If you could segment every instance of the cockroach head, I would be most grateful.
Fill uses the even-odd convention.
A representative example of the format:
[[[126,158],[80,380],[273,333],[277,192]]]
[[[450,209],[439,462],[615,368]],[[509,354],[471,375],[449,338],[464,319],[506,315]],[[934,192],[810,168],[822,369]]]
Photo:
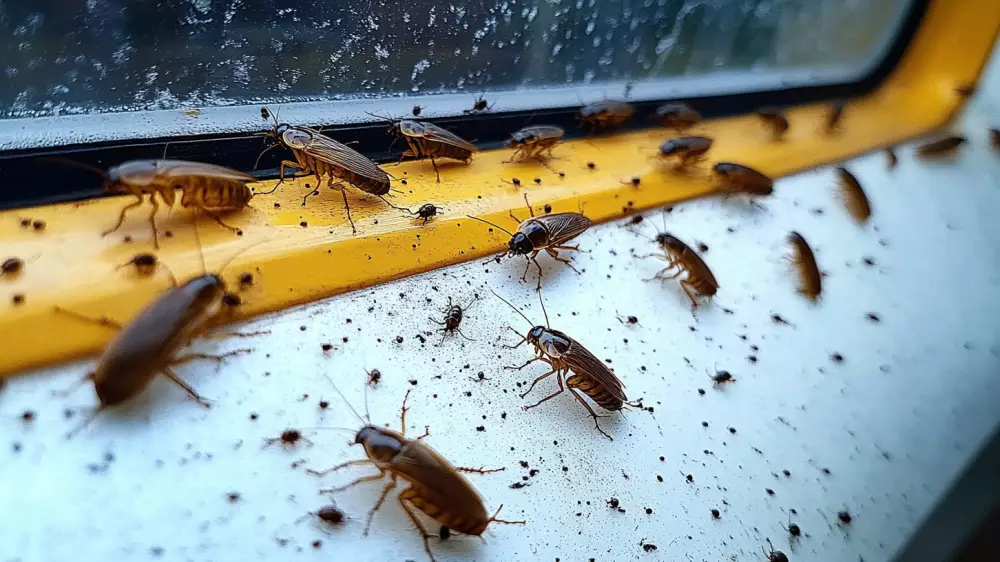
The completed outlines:
[[[508,244],[508,251],[509,255],[526,255],[530,253],[534,250],[534,247],[527,235],[521,232],[516,232],[510,240]]]
[[[665,250],[674,251],[680,251],[685,248],[685,244],[674,236],[666,232],[658,232],[654,240],[659,246]]]
[[[538,325],[540,326],[535,326],[527,333],[526,339],[529,343],[533,344],[537,344],[539,340],[546,331],[546,327]]]

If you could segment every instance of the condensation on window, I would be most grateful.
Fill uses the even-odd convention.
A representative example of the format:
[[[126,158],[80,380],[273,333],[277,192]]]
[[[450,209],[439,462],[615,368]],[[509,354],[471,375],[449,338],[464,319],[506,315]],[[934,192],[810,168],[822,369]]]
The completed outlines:
[[[7,118],[305,101],[333,100],[595,84],[700,75],[720,70],[777,70],[865,64],[887,41],[905,0],[517,0],[450,3],[437,0],[409,2],[301,0],[0,0],[0,117]]]

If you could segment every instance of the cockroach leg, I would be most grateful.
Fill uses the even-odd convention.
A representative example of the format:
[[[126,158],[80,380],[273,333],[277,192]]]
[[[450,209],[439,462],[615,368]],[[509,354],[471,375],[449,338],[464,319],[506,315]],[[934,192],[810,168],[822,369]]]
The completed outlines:
[[[67,315],[83,321],[89,322],[100,325],[104,327],[120,330],[124,327],[119,323],[105,316],[101,316],[96,318],[91,317],[56,306],[54,309],[55,312]]]
[[[519,336],[521,336],[521,340],[517,344],[512,346],[504,344],[503,347],[509,349],[515,349],[519,347],[528,340],[518,332],[510,326],[507,326],[507,329],[513,332]]]
[[[85,375],[70,385],[70,386],[63,390],[58,390],[52,391],[52,396],[65,397],[69,395],[77,389],[83,384],[93,379],[94,373],[92,372]]]
[[[436,164],[435,158],[432,156],[428,157],[430,158],[433,168],[436,174],[437,182],[438,183],[440,183],[440,176],[438,168]]]
[[[333,488],[321,489],[319,493],[337,493],[345,490],[359,484],[381,480],[385,477],[385,472],[381,470],[379,474],[378,474],[361,477],[345,485]]]
[[[502,467],[497,469],[485,469],[482,467],[477,468],[461,467],[455,467],[457,471],[469,473],[483,474],[487,474],[504,471],[506,470],[506,467]]]
[[[529,365],[535,362],[535,361],[544,360],[543,357],[537,356],[518,367],[510,366],[505,366],[504,368],[505,370],[518,371],[522,370]]]
[[[437,562],[431,551],[429,544],[429,539],[437,536],[429,534],[417,518],[408,504],[413,498],[418,496],[417,492],[411,486],[399,494],[398,499],[399,502],[411,521],[421,534],[425,550],[432,562]]]
[[[340,190],[342,195],[346,210],[348,220],[352,228],[352,234],[356,235],[357,231],[352,217],[347,197],[346,196],[346,191],[341,184]]]
[[[414,439],[417,440],[421,440],[429,436],[430,434],[429,429],[429,425],[425,425],[425,433],[418,437]]]
[[[155,216],[158,209],[158,204],[156,198],[156,194],[152,193],[150,196],[150,204],[152,208],[148,219],[153,233],[154,248],[159,249],[158,238],[158,233],[155,221]]]
[[[129,210],[141,205],[143,203],[143,199],[142,195],[136,195],[137,199],[136,201],[126,206],[121,210],[116,224],[108,230],[103,232],[101,236],[106,236],[118,230],[123,224],[126,214]]]
[[[171,366],[177,366],[192,361],[200,359],[211,360],[217,362],[217,368],[226,358],[235,356],[241,354],[253,352],[253,350],[249,348],[243,348],[216,355],[200,353],[193,353],[178,357],[171,362]]]
[[[227,224],[220,218],[218,214],[208,211],[203,211],[213,219],[221,226],[235,233],[239,231],[240,229]]]
[[[363,536],[368,536],[369,529],[375,513],[380,509],[390,491],[397,486],[397,480],[395,475],[393,475],[390,480],[383,489],[378,500],[371,510],[368,513],[366,523],[363,532]],[[382,477],[380,474],[378,478]]]
[[[163,367],[162,371],[167,378],[182,388],[194,399],[207,408],[211,406],[211,402],[202,397],[182,379],[168,367]]]
[[[560,257],[558,253],[555,249],[551,248],[545,248],[545,251],[555,260],[564,263],[579,275],[581,272],[574,267],[570,260]]]
[[[405,422],[406,414],[409,408],[407,408],[406,404],[411,393],[412,389],[408,389],[404,397],[401,408],[401,415],[400,419],[401,423],[401,433],[405,438],[406,428],[406,424]]]
[[[523,398],[528,394],[529,394],[536,384],[542,380],[554,374],[558,373],[558,369],[554,369],[536,378],[529,387],[528,390],[521,394],[520,397]],[[537,403],[531,406],[524,407],[525,411],[532,408],[563,392],[563,384],[560,376],[557,376],[557,381],[560,389],[555,393],[541,400]]]
[[[597,415],[589,404],[576,392],[572,389],[570,389],[570,394],[585,407],[593,419],[595,424],[595,428],[604,436],[613,441],[613,438],[601,428],[598,422],[598,418],[603,417],[610,417],[608,416],[601,416]]]
[[[692,302],[692,311],[696,310],[698,306],[698,303],[696,298],[697,294],[697,290],[691,286],[689,280],[681,280],[680,284],[687,295]],[[676,274],[679,275],[680,273]]]
[[[319,471],[308,469],[305,471],[309,474],[320,477],[330,473],[335,472],[347,467],[354,466],[368,465],[370,464],[374,465],[375,462],[367,458],[365,459],[358,459],[345,462],[325,470]]]
[[[223,339],[231,337],[237,337],[242,338],[253,337],[261,335],[267,335],[271,334],[271,330],[260,330],[262,331],[242,332],[237,331],[233,332],[217,332],[207,333],[199,336],[200,338],[209,339]]]

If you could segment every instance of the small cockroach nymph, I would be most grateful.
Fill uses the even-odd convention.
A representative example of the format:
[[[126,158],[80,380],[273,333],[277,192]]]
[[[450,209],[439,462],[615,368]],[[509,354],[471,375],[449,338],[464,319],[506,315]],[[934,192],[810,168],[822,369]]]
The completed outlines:
[[[668,265],[646,281],[661,281],[677,278],[687,272],[687,276],[679,281],[682,288],[692,303],[692,311],[698,308],[698,297],[705,297],[711,300],[718,290],[719,285],[711,270],[700,256],[683,241],[666,232],[659,232],[653,240],[659,247],[662,253],[645,254],[639,258],[655,257],[667,261]],[[666,274],[676,269],[672,275]]]
[[[591,127],[591,132],[609,129],[619,126],[633,115],[634,109],[632,105],[626,102],[617,100],[604,100],[586,104],[581,107],[578,118],[582,123]]]
[[[829,135],[835,133],[838,129],[848,102],[845,99],[840,101],[836,102],[831,106],[828,114],[827,115],[825,126],[825,133]]]
[[[673,129],[679,132],[685,131],[697,124],[702,120],[702,116],[695,110],[686,104],[682,103],[668,103],[658,107],[654,114],[654,119],[660,122],[664,127]]]
[[[484,94],[480,94],[474,101],[473,105],[471,109],[464,110],[464,114],[469,114],[480,113],[488,111],[492,109],[496,104],[488,104],[488,102],[484,96]]]
[[[686,136],[665,141],[659,148],[659,155],[663,160],[677,159],[676,168],[683,169],[696,164],[703,160],[714,142],[711,138],[696,136]]]
[[[282,448],[291,448],[296,446],[300,441],[312,446],[313,442],[303,436],[300,430],[296,429],[287,429],[282,432],[280,436],[272,438],[267,438],[263,441],[265,447],[272,445],[279,442]]]
[[[967,144],[967,137],[955,135],[946,137],[925,143],[917,147],[916,151],[918,156],[922,158],[926,158],[945,157],[954,155],[962,145]]]
[[[767,559],[767,562],[789,562],[787,555],[780,551],[775,551],[771,543],[770,539],[767,539],[768,545],[768,549],[761,547]]]
[[[551,153],[555,146],[559,144],[565,133],[564,129],[554,126],[538,125],[523,128],[514,133],[505,143],[506,148],[513,148],[514,152],[509,159],[503,162],[508,163],[518,160],[535,159],[542,161],[552,157]]]
[[[410,212],[411,215],[417,215],[417,220],[422,219],[424,220],[421,224],[425,224],[440,213],[445,207],[429,203],[427,203],[420,206],[416,212]]]
[[[423,109],[424,109],[421,105],[416,105],[412,108],[411,112],[413,116],[420,116]]]
[[[872,213],[870,203],[860,183],[856,177],[844,167],[838,167],[836,170],[840,193],[845,205],[852,216],[857,222],[863,224],[868,221]]]
[[[383,375],[379,369],[376,368],[369,371],[365,370],[368,377],[368,384],[373,387],[378,385],[381,380]]]
[[[771,132],[772,140],[778,141],[782,139],[789,128],[789,124],[784,110],[777,108],[761,108],[756,111],[757,116]]]
[[[410,211],[394,205],[385,199],[391,188],[388,174],[374,162],[360,153],[314,129],[280,123],[276,115],[272,115],[273,128],[265,134],[275,140],[274,144],[263,151],[258,159],[274,147],[281,147],[291,151],[296,161],[282,160],[279,169],[279,181],[269,193],[278,188],[285,180],[286,167],[297,168],[301,171],[291,177],[297,177],[313,175],[320,184],[326,175],[328,187],[341,191],[348,221],[355,235],[357,231],[351,213],[344,185],[341,180],[364,192],[377,197],[393,209]],[[318,192],[318,184],[316,189],[311,188],[301,203],[305,205],[308,197]]]
[[[773,193],[774,180],[768,176],[750,167],[739,164],[727,162],[718,162],[712,168],[717,184],[722,191],[726,192],[726,197],[739,193],[743,193],[753,196],[767,196]]]
[[[585,231],[592,225],[590,219],[579,213],[556,213],[535,217],[532,208],[525,194],[525,201],[531,217],[522,221],[510,213],[511,218],[519,223],[514,233],[486,220],[468,215],[469,218],[482,222],[499,229],[511,236],[506,253],[498,255],[492,261],[498,261],[504,256],[524,255],[529,260],[521,279],[525,281],[531,263],[535,264],[539,274],[537,290],[541,288],[542,270],[536,258],[539,252],[544,251],[557,261],[564,263],[579,275],[580,273],[569,260],[559,256],[558,250],[579,251],[579,246],[569,246],[565,244]]]
[[[159,263],[157,257],[151,253],[141,253],[136,255],[126,263],[120,265],[115,269],[120,269],[127,266],[132,265],[139,274],[143,276],[148,276],[154,274]]]
[[[502,505],[489,517],[482,498],[461,472],[484,474],[501,471],[505,468],[488,470],[455,466],[423,441],[429,434],[429,428],[419,437],[412,439],[406,437],[406,403],[412,389],[408,389],[404,398],[400,418],[401,426],[399,432],[371,424],[368,416],[362,418],[335,385],[330,381],[334,388],[364,427],[357,431],[353,444],[363,445],[367,458],[348,461],[323,471],[307,470],[318,477],[353,466],[371,465],[378,470],[378,474],[361,477],[345,485],[320,491],[320,493],[337,493],[363,483],[377,481],[389,476],[390,480],[384,488],[373,508],[368,513],[362,535],[367,536],[374,516],[400,478],[410,486],[398,494],[398,502],[423,539],[425,551],[433,562],[434,558],[429,542],[432,537],[413,511],[414,507],[444,526],[448,527],[452,533],[481,536],[491,523],[526,524],[526,521],[509,521],[496,518]]]
[[[736,379],[729,371],[725,370],[720,370],[716,369],[715,374],[709,373],[708,372],[708,376],[712,379],[715,386],[732,383],[736,381]]]
[[[476,294],[466,307],[457,304],[453,304],[452,297],[448,297],[448,305],[444,311],[444,317],[443,321],[439,321],[432,318],[428,318],[433,322],[443,327],[437,330],[442,333],[441,343],[447,335],[457,333],[469,341],[475,341],[468,337],[460,331],[460,326],[465,314],[478,299]]]
[[[789,258],[793,265],[799,277],[799,293],[815,302],[820,297],[822,290],[822,280],[813,251],[807,242],[798,232],[792,231],[787,238],[792,247],[792,254]]]
[[[459,161],[467,164],[471,162],[473,154],[479,150],[475,145],[440,127],[429,122],[382,117],[368,112],[370,116],[388,121],[391,133],[407,142],[408,148],[401,156],[400,161],[407,157],[420,158],[429,158],[436,174],[437,182],[440,183],[440,175],[435,158],[447,158]]]
[[[12,257],[4,260],[0,266],[0,278],[12,278],[17,276],[24,270],[24,261],[21,259],[16,257]]]
[[[296,524],[310,517],[315,517],[319,522],[323,531],[329,534],[329,529],[343,524],[347,519],[345,513],[334,504],[330,504],[322,507],[316,512],[309,512],[298,519]]]
[[[898,161],[898,158],[895,151],[893,147],[888,147],[883,150],[885,151],[887,168],[890,170],[894,169],[897,165]]]
[[[526,342],[534,346],[536,356],[519,367],[504,367],[508,369],[518,371],[539,360],[551,366],[550,371],[536,378],[521,397],[527,396],[537,383],[555,374],[558,385],[557,391],[533,404],[522,408],[527,411],[561,394],[567,387],[572,396],[584,406],[594,421],[596,429],[609,440],[614,439],[599,426],[598,418],[607,416],[598,416],[579,392],[587,395],[592,401],[609,412],[619,412],[627,406],[636,406],[629,402],[624,391],[624,385],[605,364],[580,343],[564,333],[550,328],[540,291],[539,298],[546,321],[546,326],[536,325],[508,301],[493,292],[495,296],[508,305],[532,326],[527,335],[522,335],[511,327],[507,328],[521,336],[521,341],[512,346],[503,346],[509,349],[515,349]]]

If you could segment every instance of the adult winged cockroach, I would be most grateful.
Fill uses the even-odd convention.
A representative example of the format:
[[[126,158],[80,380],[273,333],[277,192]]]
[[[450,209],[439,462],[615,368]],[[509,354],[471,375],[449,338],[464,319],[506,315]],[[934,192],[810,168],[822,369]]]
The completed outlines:
[[[674,129],[678,131],[683,131],[690,128],[700,122],[702,117],[698,112],[686,104],[682,103],[668,103],[658,107],[655,112],[655,119],[665,127]]]
[[[227,294],[227,285],[221,276],[228,263],[220,269],[220,274],[204,273],[179,286],[171,273],[172,287],[154,299],[127,324],[123,325],[105,317],[93,318],[57,307],[56,312],[118,330],[118,334],[106,347],[94,371],[80,381],[92,380],[100,405],[74,432],[84,427],[102,411],[125,402],[141,393],[158,374],[163,374],[207,408],[208,403],[171,369],[176,366],[198,359],[215,360],[218,364],[227,357],[252,351],[241,349],[218,355],[191,353],[179,356],[177,352],[192,340],[204,334],[223,307],[223,301]],[[214,337],[229,335],[247,336],[252,334],[213,334]],[[204,258],[201,265],[205,272]]]
[[[561,140],[565,133],[563,129],[555,126],[539,125],[522,128],[516,132],[506,141],[505,146],[514,149],[514,153],[507,162],[512,162],[517,159],[543,158],[545,156],[551,156],[551,151]]]
[[[554,259],[564,263],[576,272],[580,273],[569,260],[559,256],[557,250],[566,250],[579,251],[579,246],[569,246],[565,244],[588,229],[593,222],[581,213],[557,213],[535,217],[525,194],[525,199],[531,217],[523,222],[511,213],[511,218],[519,223],[514,233],[486,220],[468,215],[469,218],[482,222],[499,229],[511,236],[506,253],[496,256],[493,261],[498,261],[504,256],[524,255],[529,259],[521,279],[526,282],[526,276],[532,262],[536,265],[539,274],[537,289],[541,288],[542,270],[536,258],[538,253],[544,250]]]
[[[819,299],[822,289],[822,280],[813,251],[807,242],[798,232],[793,231],[788,234],[788,240],[794,251],[790,258],[800,278],[799,292],[814,302]]]
[[[665,159],[678,158],[676,168],[685,168],[704,159],[705,155],[712,146],[713,140],[707,137],[695,136],[686,136],[665,141],[660,147],[660,157]]]
[[[299,176],[314,175],[318,182],[322,182],[324,174],[328,178],[327,185],[340,191],[344,201],[348,220],[353,233],[357,233],[343,184],[336,181],[340,179],[365,192],[378,197],[392,208],[406,210],[391,204],[383,197],[390,192],[390,182],[388,174],[375,163],[360,153],[314,129],[279,123],[277,117],[265,107],[262,111],[262,116],[266,112],[273,120],[274,126],[267,134],[275,139],[275,144],[260,154],[276,146],[280,146],[291,151],[297,161],[283,160],[280,165],[280,179],[274,190],[285,180],[285,167],[300,168]],[[303,199],[304,206],[307,198],[315,192],[311,190]]]
[[[473,153],[478,152],[478,147],[449,131],[428,122],[404,119],[396,120],[369,113],[373,117],[389,121],[391,130],[397,137],[401,137],[407,142],[409,149],[402,154],[401,160],[407,157],[422,158],[429,157],[436,174],[437,182],[441,181],[435,158],[448,158],[461,161],[467,164],[471,161]]]
[[[766,196],[773,193],[773,179],[758,171],[743,165],[726,162],[718,162],[713,167],[713,172],[721,189],[727,192],[727,196],[738,193],[760,196]]]
[[[509,370],[520,370],[536,361],[545,362],[551,367],[550,371],[536,378],[521,397],[525,397],[537,383],[553,374],[557,375],[558,391],[523,409],[529,410],[559,395],[568,387],[571,393],[587,410],[593,419],[597,430],[606,437],[613,440],[598,424],[598,416],[591,407],[576,391],[582,392],[604,409],[611,412],[621,411],[626,405],[632,405],[627,400],[622,383],[601,360],[597,358],[580,343],[564,333],[550,328],[540,293],[539,297],[546,320],[546,326],[536,325],[514,306],[494,292],[493,294],[508,305],[532,326],[527,335],[522,335],[512,328],[507,327],[522,337],[518,344],[504,347],[514,349],[527,342],[534,346],[537,356],[518,367],[505,367]],[[572,371],[572,376],[566,377]]]
[[[712,298],[718,291],[719,285],[711,270],[704,261],[697,253],[681,240],[666,232],[658,232],[653,240],[660,248],[662,252],[638,256],[642,258],[655,257],[668,261],[668,266],[646,281],[674,279],[686,272],[688,277],[680,280],[680,285],[692,303],[692,310],[696,309],[698,305],[697,297],[702,296]],[[669,276],[664,275],[676,267],[676,272]]]
[[[633,106],[624,101],[614,100],[604,100],[586,104],[581,107],[578,118],[582,122],[591,126],[592,131],[611,128],[618,126],[631,117],[634,112]]]
[[[871,215],[871,208],[869,200],[857,178],[844,167],[838,167],[836,170],[841,196],[847,208],[854,219],[858,222],[863,224],[868,221]]]
[[[488,515],[482,498],[461,472],[484,474],[504,470],[504,468],[490,470],[456,467],[422,441],[429,435],[429,429],[425,427],[425,434],[415,439],[406,438],[406,402],[412,389],[408,389],[402,405],[400,432],[374,425],[367,418],[361,418],[338,389],[334,387],[354,414],[365,425],[356,433],[353,445],[361,443],[368,458],[348,461],[323,471],[308,471],[318,477],[352,466],[373,465],[380,473],[359,478],[345,485],[320,491],[324,493],[340,492],[361,483],[378,481],[388,476],[390,480],[383,489],[374,507],[369,511],[363,533],[366,537],[375,512],[381,507],[390,491],[397,486],[397,480],[402,479],[411,485],[397,495],[399,503],[423,539],[425,550],[433,562],[428,539],[434,535],[429,534],[412,509],[414,506],[451,531],[480,537],[491,523],[525,524],[525,521],[511,521],[496,519],[502,504],[492,516]]]
[[[929,158],[945,156],[950,156],[956,153],[961,146],[967,143],[967,138],[963,136],[946,136],[946,137],[925,143],[917,147],[917,155],[923,158]]]
[[[137,199],[122,209],[115,225],[101,234],[106,236],[118,230],[123,224],[127,211],[142,204],[144,195],[149,194],[149,201],[152,208],[149,219],[153,234],[154,247],[158,248],[158,233],[155,221],[155,215],[158,209],[157,196],[170,208],[175,204],[177,188],[181,190],[181,205],[207,214],[224,227],[239,234],[239,230],[224,223],[217,214],[227,212],[238,211],[247,207],[255,194],[245,183],[255,181],[254,177],[242,172],[213,164],[169,159],[128,161],[104,171],[92,166],[68,160],[57,159],[92,171],[104,177],[103,189],[110,193],[134,195]]]

